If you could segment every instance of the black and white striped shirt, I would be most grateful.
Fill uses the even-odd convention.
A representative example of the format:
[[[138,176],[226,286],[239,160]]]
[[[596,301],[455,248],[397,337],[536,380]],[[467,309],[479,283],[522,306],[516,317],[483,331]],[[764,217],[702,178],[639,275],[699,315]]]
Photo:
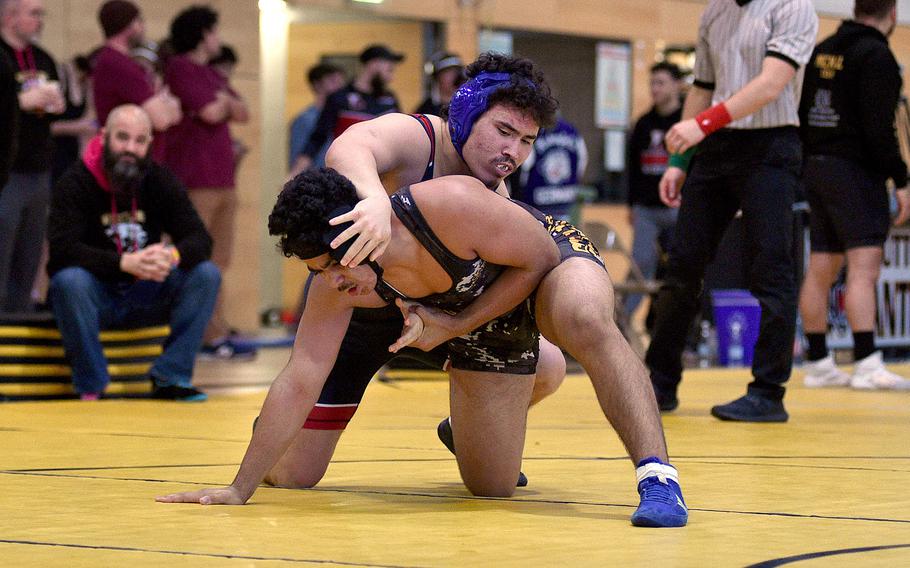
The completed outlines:
[[[757,129],[799,124],[798,109],[804,66],[808,61],[813,50],[818,28],[818,19],[811,0],[710,0],[701,18],[694,73],[695,85],[713,91],[712,104],[725,101],[760,74],[764,57],[778,57],[797,68],[797,75],[785,88],[779,97],[751,115],[730,123],[729,127],[737,129]]]

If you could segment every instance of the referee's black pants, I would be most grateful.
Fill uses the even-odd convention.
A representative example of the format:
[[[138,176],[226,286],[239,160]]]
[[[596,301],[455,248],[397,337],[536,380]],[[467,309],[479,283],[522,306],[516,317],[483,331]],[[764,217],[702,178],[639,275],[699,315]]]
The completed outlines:
[[[761,322],[752,365],[753,381],[748,388],[749,392],[773,399],[782,399],[792,366],[792,354],[797,308],[797,288],[792,250],[793,234],[792,206],[801,168],[801,144],[795,126],[767,129],[745,130],[723,129],[702,141],[682,190],[682,201],[664,285],[658,294],[656,326],[646,358],[655,388],[674,392],[683,375],[681,357],[692,322],[700,307],[706,266],[714,257],[725,230],[739,209],[743,212],[743,249],[748,268],[749,290],[761,304]]]

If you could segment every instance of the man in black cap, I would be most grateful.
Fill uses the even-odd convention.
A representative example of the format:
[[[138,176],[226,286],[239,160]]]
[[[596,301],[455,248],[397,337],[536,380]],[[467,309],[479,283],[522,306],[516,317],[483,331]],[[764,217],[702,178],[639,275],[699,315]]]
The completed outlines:
[[[430,69],[432,83],[427,97],[414,112],[418,114],[426,114],[439,116],[443,105],[448,104],[457,89],[465,81],[464,70],[464,64],[460,57],[451,53],[439,52],[432,56],[428,62]]]
[[[387,86],[393,80],[396,67],[404,58],[403,54],[393,52],[386,45],[376,44],[367,47],[360,53],[361,70],[352,82],[330,96],[326,102],[313,133],[297,161],[300,171],[308,169],[325,142],[341,134],[345,129],[353,124],[392,112],[399,112],[400,107],[396,96]]]

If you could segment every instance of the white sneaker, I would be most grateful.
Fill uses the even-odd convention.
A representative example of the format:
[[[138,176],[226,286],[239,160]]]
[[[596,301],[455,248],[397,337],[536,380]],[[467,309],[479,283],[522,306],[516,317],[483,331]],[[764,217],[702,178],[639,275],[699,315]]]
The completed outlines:
[[[910,380],[887,370],[884,365],[881,351],[877,351],[856,363],[850,382],[850,386],[855,389],[874,390],[878,389],[887,390],[910,390]]]
[[[805,372],[804,381],[804,385],[809,388],[836,387],[848,386],[851,381],[851,376],[847,373],[841,370],[836,365],[833,356],[830,354],[824,358],[816,361],[809,361],[803,364],[802,368]]]

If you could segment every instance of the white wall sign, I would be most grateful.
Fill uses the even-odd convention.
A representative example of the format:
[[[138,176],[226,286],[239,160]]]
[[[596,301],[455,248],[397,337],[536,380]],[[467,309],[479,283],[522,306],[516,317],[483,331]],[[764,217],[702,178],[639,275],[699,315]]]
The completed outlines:
[[[631,46],[626,43],[601,42],[597,44],[595,123],[599,128],[628,128],[629,124],[631,89]]]

